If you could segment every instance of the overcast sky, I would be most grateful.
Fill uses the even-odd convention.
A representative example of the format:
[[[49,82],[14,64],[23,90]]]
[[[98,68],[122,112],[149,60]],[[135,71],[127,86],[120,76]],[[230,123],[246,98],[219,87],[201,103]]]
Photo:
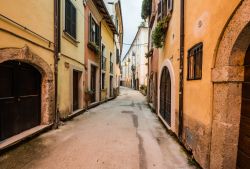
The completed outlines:
[[[138,29],[138,27],[142,21],[141,16],[141,12],[142,0],[121,0],[122,12],[123,16],[124,34],[124,43],[128,43],[131,44],[135,36]],[[122,59],[130,47],[129,45],[128,45],[123,45]]]

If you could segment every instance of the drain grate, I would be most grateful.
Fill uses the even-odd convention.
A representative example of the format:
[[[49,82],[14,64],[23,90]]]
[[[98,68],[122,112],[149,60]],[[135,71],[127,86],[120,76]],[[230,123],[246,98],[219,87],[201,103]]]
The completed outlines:
[[[122,111],[121,113],[131,114],[135,113],[132,111]]]

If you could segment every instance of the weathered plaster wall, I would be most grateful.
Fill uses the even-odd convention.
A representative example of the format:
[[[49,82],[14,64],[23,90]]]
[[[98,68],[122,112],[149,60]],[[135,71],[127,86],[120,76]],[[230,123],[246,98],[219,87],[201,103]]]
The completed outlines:
[[[101,20],[101,16],[93,3],[93,1],[87,1],[87,5],[85,6],[84,17],[84,22],[85,26],[84,34],[85,42],[84,46],[85,50],[84,56],[85,62],[85,72],[84,77],[85,75],[84,82],[84,91],[90,89],[90,75],[91,65],[95,65],[97,69],[96,68],[97,73],[97,77],[96,84],[97,82],[96,93],[96,100],[99,101],[100,89],[100,54],[96,54],[91,50],[87,46],[89,38],[89,19],[90,13],[92,16],[98,25],[100,25],[99,24]],[[85,93],[84,96],[85,98]],[[84,104],[86,107],[85,103]]]
[[[40,72],[42,76],[41,111],[41,124],[48,124],[53,123],[54,119],[55,101],[54,67],[54,63],[53,44],[51,44],[47,41],[35,35],[5,19],[0,16],[0,61],[1,63],[8,60],[18,60],[22,62],[25,62],[33,66]],[[22,0],[16,1],[10,0],[12,1],[1,1],[0,6],[1,14],[9,18],[33,31],[47,39],[53,43],[54,39],[54,31],[53,24],[54,26],[53,15],[54,8],[53,5],[53,1],[47,0],[39,0],[35,1],[29,0]]]
[[[71,0],[72,4],[75,6],[76,10],[76,39],[74,40],[71,38],[64,32],[65,28],[65,0],[61,0],[61,52],[60,59],[58,65],[58,100],[60,116],[61,118],[65,118],[73,112],[73,94],[72,96],[73,88],[73,69],[77,70],[81,76],[80,81],[81,85],[79,87],[79,109],[83,109],[84,100],[83,98],[84,94],[83,85],[83,76],[85,72],[84,67],[84,50],[85,52],[84,46],[85,42],[84,33],[84,8],[83,4],[81,0],[77,0],[75,1]]]
[[[211,139],[212,119],[212,112],[213,100],[212,92],[213,88],[211,80],[211,69],[213,66],[213,58],[221,32],[223,31],[225,25],[239,3],[241,0],[232,0],[229,4],[227,0],[216,1],[212,3],[208,0],[203,1],[195,0],[190,1],[186,1],[185,6],[185,44],[184,67],[185,65],[184,74],[184,80],[187,76],[187,61],[188,51],[191,47],[200,42],[203,42],[203,51],[202,74],[202,79],[200,80],[184,81],[184,139],[185,145],[191,149],[196,159],[203,168],[209,168],[209,159]]]
[[[110,75],[113,75],[113,74],[110,73],[110,54],[111,52],[114,59],[115,55],[114,51],[115,51],[114,37],[113,33],[108,26],[105,21],[102,21],[101,34],[102,38],[102,42],[105,46],[105,51],[106,63],[105,80],[105,89],[107,90],[106,95],[108,99],[110,95]],[[113,82],[115,78],[114,79],[114,75],[113,77]],[[102,92],[103,94],[104,96],[104,92]]]

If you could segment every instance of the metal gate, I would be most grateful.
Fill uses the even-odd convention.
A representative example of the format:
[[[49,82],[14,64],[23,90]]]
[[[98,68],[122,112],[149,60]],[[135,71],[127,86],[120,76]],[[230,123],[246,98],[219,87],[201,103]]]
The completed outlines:
[[[162,72],[160,84],[160,113],[162,117],[166,122],[170,127],[171,125],[171,80],[169,70],[168,71],[167,67],[164,67]]]
[[[40,124],[41,118],[41,74],[33,67],[25,63],[14,61],[8,61],[0,64],[0,141],[1,141],[14,135],[21,133],[21,132],[34,127]]]

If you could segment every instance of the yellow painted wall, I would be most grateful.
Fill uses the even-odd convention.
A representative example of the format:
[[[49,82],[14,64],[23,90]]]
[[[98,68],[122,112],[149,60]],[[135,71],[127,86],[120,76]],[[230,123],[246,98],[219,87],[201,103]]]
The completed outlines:
[[[35,1],[31,0],[19,0],[17,1],[11,0],[7,1],[1,1],[0,4],[1,14],[28,28],[52,42],[54,41],[54,18],[53,20],[54,12],[54,2],[50,0],[39,0]],[[39,56],[47,62],[50,65],[52,73],[54,70],[54,63],[53,44],[49,45],[49,42],[43,40],[35,35],[34,35],[20,27],[8,21],[0,16],[0,29],[4,29],[0,30],[0,48],[7,48],[12,47],[17,48],[21,48],[27,45],[31,51]],[[20,36],[31,41],[31,42],[20,38]],[[8,33],[4,30],[11,32],[12,34]],[[32,44],[32,42],[33,42],[39,45]],[[40,44],[43,47],[39,47]],[[12,35],[15,34],[18,36]]]
[[[105,89],[107,90],[106,94],[106,98],[109,98],[110,80],[110,52],[112,52],[113,56],[114,59],[115,55],[115,48],[114,37],[113,33],[110,29],[106,23],[103,20],[101,30],[102,42],[105,46],[106,50],[105,49],[106,63],[105,80]],[[104,92],[106,91],[102,91],[102,96],[101,100],[103,100],[105,99],[105,95]],[[115,78],[115,76],[114,75],[113,78],[113,82]],[[115,69],[114,70],[115,72]]]
[[[61,52],[58,70],[58,101],[60,114],[63,119],[73,112],[73,94],[72,96],[73,88],[73,70],[79,71],[81,75],[80,80],[81,86],[79,86],[79,109],[83,109],[84,99],[83,97],[84,93],[83,85],[84,67],[84,45],[85,41],[84,36],[84,8],[83,4],[81,0],[70,0],[76,8],[77,21],[76,28],[77,32],[76,39],[72,40],[64,31],[65,27],[65,0],[62,0],[61,3]]]
[[[228,20],[240,2],[240,0],[232,0],[229,4],[227,0],[214,1],[208,0],[201,1],[199,0],[190,0],[185,2],[185,35],[184,58],[184,120],[183,139],[186,146],[192,150],[195,158],[203,168],[209,168],[209,158],[211,138],[212,119],[213,85],[211,81],[211,70],[213,66],[216,48],[221,34]],[[180,32],[180,1],[174,1],[174,8],[172,16],[165,41],[164,49],[160,49],[159,66],[158,72],[160,73],[161,64],[167,59],[171,61],[175,74],[175,132],[178,133],[178,121],[179,117],[178,113],[179,105],[179,78]],[[200,42],[203,42],[203,52],[202,75],[202,80],[187,80],[187,64],[188,50]]]

